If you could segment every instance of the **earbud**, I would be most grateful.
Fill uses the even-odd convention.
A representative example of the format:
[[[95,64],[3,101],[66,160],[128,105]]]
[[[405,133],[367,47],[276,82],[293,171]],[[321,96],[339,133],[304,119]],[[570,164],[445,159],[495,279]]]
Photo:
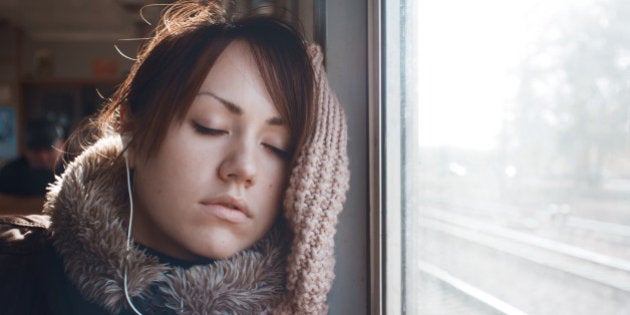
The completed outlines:
[[[124,158],[127,159],[128,157],[128,146],[132,139],[132,135],[129,133],[125,133],[121,135],[121,139],[123,147],[124,152],[123,153]]]

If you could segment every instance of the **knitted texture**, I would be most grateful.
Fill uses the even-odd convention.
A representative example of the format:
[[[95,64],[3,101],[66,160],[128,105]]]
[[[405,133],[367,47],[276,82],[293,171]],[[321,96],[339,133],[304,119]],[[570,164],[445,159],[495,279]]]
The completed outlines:
[[[310,45],[309,50],[315,75],[314,100],[317,107],[316,128],[314,133],[307,141],[298,154],[296,166],[292,171],[284,201],[285,215],[294,234],[287,266],[287,297],[277,312],[288,314],[322,314],[327,312],[326,296],[330,289],[334,278],[334,237],[338,214],[342,211],[349,180],[348,159],[346,150],[347,132],[343,111],[336,97],[330,89],[323,64],[323,55],[318,45]]]

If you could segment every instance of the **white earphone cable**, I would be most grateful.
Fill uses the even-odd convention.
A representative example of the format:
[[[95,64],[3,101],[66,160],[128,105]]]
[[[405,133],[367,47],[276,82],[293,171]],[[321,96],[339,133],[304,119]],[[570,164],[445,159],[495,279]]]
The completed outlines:
[[[128,161],[126,154],[125,155],[125,161],[127,180],[127,184],[129,200],[130,211],[129,212],[129,223],[127,232],[126,251],[126,259],[128,259],[129,251],[131,247],[131,234],[133,219],[133,201],[131,185],[131,178]],[[126,261],[124,269],[124,291],[127,302],[134,312],[138,315],[142,315],[142,313],[136,308],[131,300],[128,289],[128,279],[127,272],[128,268],[127,265],[128,261]]]

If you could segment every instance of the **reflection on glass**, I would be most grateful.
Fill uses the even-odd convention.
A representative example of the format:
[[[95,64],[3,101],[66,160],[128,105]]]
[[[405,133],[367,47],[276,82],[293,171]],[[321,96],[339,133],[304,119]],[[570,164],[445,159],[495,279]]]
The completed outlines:
[[[622,314],[630,311],[630,4],[624,0],[556,0],[552,1],[498,0],[422,0],[404,2],[403,71],[405,159],[405,232],[404,309],[409,314]]]

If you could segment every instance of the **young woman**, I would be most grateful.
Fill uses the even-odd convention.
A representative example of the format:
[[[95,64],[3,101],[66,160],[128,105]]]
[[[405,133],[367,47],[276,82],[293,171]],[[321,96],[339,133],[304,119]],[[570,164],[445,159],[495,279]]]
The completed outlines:
[[[4,312],[19,314],[238,314],[275,313],[300,314],[327,312],[326,297],[333,280],[333,235],[338,214],[345,199],[348,179],[345,124],[342,110],[328,86],[319,49],[308,45],[292,27],[273,18],[252,16],[230,22],[217,4],[206,2],[177,2],[167,9],[154,37],[144,45],[131,72],[94,122],[94,140],[67,167],[65,172],[49,190],[43,216],[5,217],[0,220],[0,298]]]

